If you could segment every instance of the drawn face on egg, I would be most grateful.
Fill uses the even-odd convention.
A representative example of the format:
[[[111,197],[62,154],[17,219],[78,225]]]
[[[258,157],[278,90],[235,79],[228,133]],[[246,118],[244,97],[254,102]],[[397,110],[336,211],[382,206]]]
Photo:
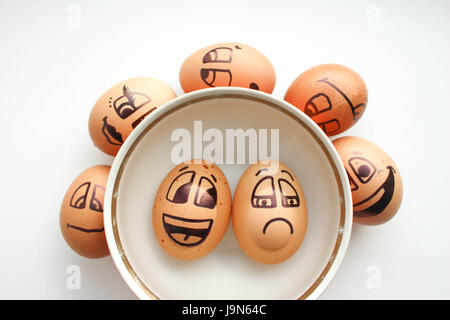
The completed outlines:
[[[224,175],[215,165],[205,162],[180,165],[170,172],[161,184],[154,202],[153,217],[153,224],[155,232],[162,247],[170,254],[178,258],[188,260],[202,256],[214,248],[223,236],[228,225],[231,208],[231,196],[228,184]]]
[[[109,166],[94,166],[82,172],[69,187],[63,200],[60,212],[60,226],[63,236],[70,247],[76,252],[84,257],[93,258],[103,257],[109,254],[104,230],[103,213],[103,207],[105,192],[105,187],[110,168]]]
[[[273,67],[269,60],[259,51],[247,45],[238,43],[220,43],[203,48],[197,51],[187,58],[183,64],[180,71],[180,82],[185,92],[189,92],[203,88],[222,87],[240,87],[263,91],[269,93],[273,91],[275,83],[275,72]]]
[[[249,167],[243,175],[235,192],[235,198],[233,202],[233,226],[239,242],[246,253],[256,260],[265,263],[279,263],[292,255],[302,242],[306,230],[307,214],[306,202],[300,184],[291,170],[281,163],[275,171],[271,166],[265,167],[259,163]]]
[[[232,86],[233,74],[231,70],[233,58],[233,52],[235,55],[235,59],[239,50],[243,50],[242,46],[236,45],[234,46],[228,46],[216,47],[210,50],[203,56],[202,61],[203,65],[200,71],[200,76],[202,80],[208,87],[227,86]],[[258,83],[252,82],[247,86],[252,89],[259,90]]]
[[[166,84],[158,80],[150,78],[133,78],[118,83],[103,94],[92,109],[89,121],[89,131],[92,139],[97,147],[103,151],[111,155],[116,155],[121,146],[129,135],[142,121],[162,104],[176,97],[175,92]]]
[[[320,87],[319,92],[311,97],[306,103],[304,107],[304,112],[316,122],[327,135],[333,135],[343,131],[344,122],[357,122],[362,115],[366,106],[366,103],[360,103],[355,106],[348,96],[331,81],[327,78],[321,79],[316,82],[322,84]],[[341,107],[332,107],[341,104]]]
[[[286,93],[285,100],[291,103],[307,114],[327,135],[331,136],[342,132],[354,125],[360,119],[366,108],[368,95],[366,86],[363,80],[356,72],[349,68],[341,65],[333,64],[324,64],[312,68],[306,71],[298,77],[293,82]]]
[[[353,213],[355,222],[369,225],[377,225],[388,221],[394,216],[400,206],[402,195],[402,181],[398,169],[393,161],[382,149],[370,142],[364,139],[355,137],[344,137],[333,141],[333,142],[342,160],[347,173],[352,193],[353,207]]]

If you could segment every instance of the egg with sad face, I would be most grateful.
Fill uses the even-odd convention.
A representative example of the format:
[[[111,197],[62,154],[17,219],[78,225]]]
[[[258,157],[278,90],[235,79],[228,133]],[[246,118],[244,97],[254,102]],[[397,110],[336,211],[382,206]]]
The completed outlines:
[[[247,255],[259,262],[270,264],[280,263],[293,255],[302,243],[306,231],[307,221],[307,209],[305,197],[299,182],[292,170],[282,163],[272,160],[253,164],[247,169],[242,176],[235,191],[232,212],[232,222],[235,235],[241,247]]]
[[[165,178],[158,189],[153,206],[153,226],[156,237],[164,251],[177,259],[186,260],[193,260],[205,256],[217,246],[223,237],[228,227],[231,213],[231,194],[227,179],[221,170],[214,164],[201,160],[193,160],[187,163],[183,163],[175,167]]]

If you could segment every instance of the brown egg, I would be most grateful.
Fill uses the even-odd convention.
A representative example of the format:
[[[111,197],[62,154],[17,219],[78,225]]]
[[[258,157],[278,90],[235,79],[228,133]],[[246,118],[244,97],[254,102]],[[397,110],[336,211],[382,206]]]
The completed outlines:
[[[328,136],[336,135],[346,130],[355,124],[360,118],[365,110],[368,99],[368,94],[366,86],[363,80],[356,72],[349,68],[338,64],[324,64],[312,68],[306,71],[295,79],[287,91],[284,99],[304,112],[315,121]]]
[[[76,252],[82,256],[89,258],[99,258],[109,255],[104,229],[103,216],[103,207],[105,187],[110,169],[110,167],[105,165],[97,165],[89,168],[81,173],[70,186],[63,200],[60,212],[60,225],[63,236],[70,247]]]
[[[275,85],[276,77],[274,69],[270,61],[260,52],[254,48],[244,44],[231,42],[210,45],[197,51],[188,57],[184,62],[180,71],[180,82],[182,87],[185,92],[189,92],[200,89],[212,87],[238,87],[249,88],[269,93],[272,93]]]
[[[173,257],[183,260],[193,260],[204,256],[213,250],[219,243],[223,237],[228,227],[231,213],[231,194],[228,182],[222,171],[214,164],[200,160],[191,160],[190,162],[177,165],[165,178],[161,184],[155,198],[153,210],[153,226],[157,239],[164,250]]]
[[[369,141],[362,138],[349,136],[334,140],[333,143],[342,160],[348,176],[352,193],[354,221],[361,224],[370,225],[378,225],[386,222],[392,218],[398,210],[401,204],[403,188],[402,181],[399,171],[396,165],[389,155],[376,145]]]
[[[89,122],[89,133],[95,145],[100,149],[106,153],[115,156],[126,139],[135,127],[148,115],[161,105],[176,97],[176,95],[172,88],[160,80],[149,78],[140,77],[126,80],[115,85],[104,93],[95,104],[91,112]]]
[[[305,236],[307,224],[307,207],[303,191],[298,180],[292,171],[282,163],[272,160],[271,162],[265,161],[251,165],[243,174],[235,191],[232,210],[232,223],[235,235],[242,249],[254,260],[267,264],[274,264],[282,262],[292,256],[300,246]]]

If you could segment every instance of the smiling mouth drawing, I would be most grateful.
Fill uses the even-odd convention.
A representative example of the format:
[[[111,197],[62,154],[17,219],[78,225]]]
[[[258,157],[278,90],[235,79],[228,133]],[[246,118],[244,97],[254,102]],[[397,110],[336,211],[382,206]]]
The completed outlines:
[[[68,223],[67,222],[66,228],[70,228],[81,231],[86,233],[99,232],[103,232],[104,230],[104,228],[96,229],[86,229],[78,226],[72,225],[71,225]]]
[[[278,221],[282,221],[288,224],[290,228],[290,234],[293,234],[293,227],[291,223],[291,222],[284,218],[278,217],[280,218],[274,218],[270,220],[264,225],[263,230],[263,234],[265,234],[268,227],[271,223]]]
[[[196,246],[202,243],[208,236],[211,229],[213,223],[213,219],[188,219],[175,216],[163,213],[162,217],[164,228],[169,237],[175,242],[180,245],[190,247]]]
[[[395,170],[391,165],[386,168],[389,169],[389,174],[384,183],[370,196],[364,200],[354,204],[354,217],[368,217],[377,215],[384,211],[389,204],[392,199],[394,192],[395,182],[394,176]],[[366,203],[381,194],[383,192],[381,197],[373,204],[367,208],[359,211],[356,207],[360,206]]]

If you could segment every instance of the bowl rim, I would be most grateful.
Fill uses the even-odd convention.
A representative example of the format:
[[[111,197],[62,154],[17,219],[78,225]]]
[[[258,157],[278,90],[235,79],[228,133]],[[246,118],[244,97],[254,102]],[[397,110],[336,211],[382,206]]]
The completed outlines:
[[[128,160],[141,139],[158,123],[171,113],[200,101],[221,98],[243,98],[263,103],[285,113],[308,130],[321,147],[332,166],[340,194],[340,220],[334,247],[327,263],[318,277],[312,284],[298,299],[317,299],[325,290],[333,279],[342,262],[348,247],[351,234],[353,213],[350,186],[347,179],[347,174],[338,154],[331,141],[315,122],[304,113],[289,103],[273,95],[251,89],[231,87],[217,87],[198,90],[179,96],[159,107],[142,121],[131,133],[121,147],[112,164],[105,191],[104,206],[104,224],[107,243],[114,263],[120,274],[134,294],[140,299],[160,299],[147,287],[134,270],[127,257],[120,238],[117,221],[117,192],[124,169]]]

